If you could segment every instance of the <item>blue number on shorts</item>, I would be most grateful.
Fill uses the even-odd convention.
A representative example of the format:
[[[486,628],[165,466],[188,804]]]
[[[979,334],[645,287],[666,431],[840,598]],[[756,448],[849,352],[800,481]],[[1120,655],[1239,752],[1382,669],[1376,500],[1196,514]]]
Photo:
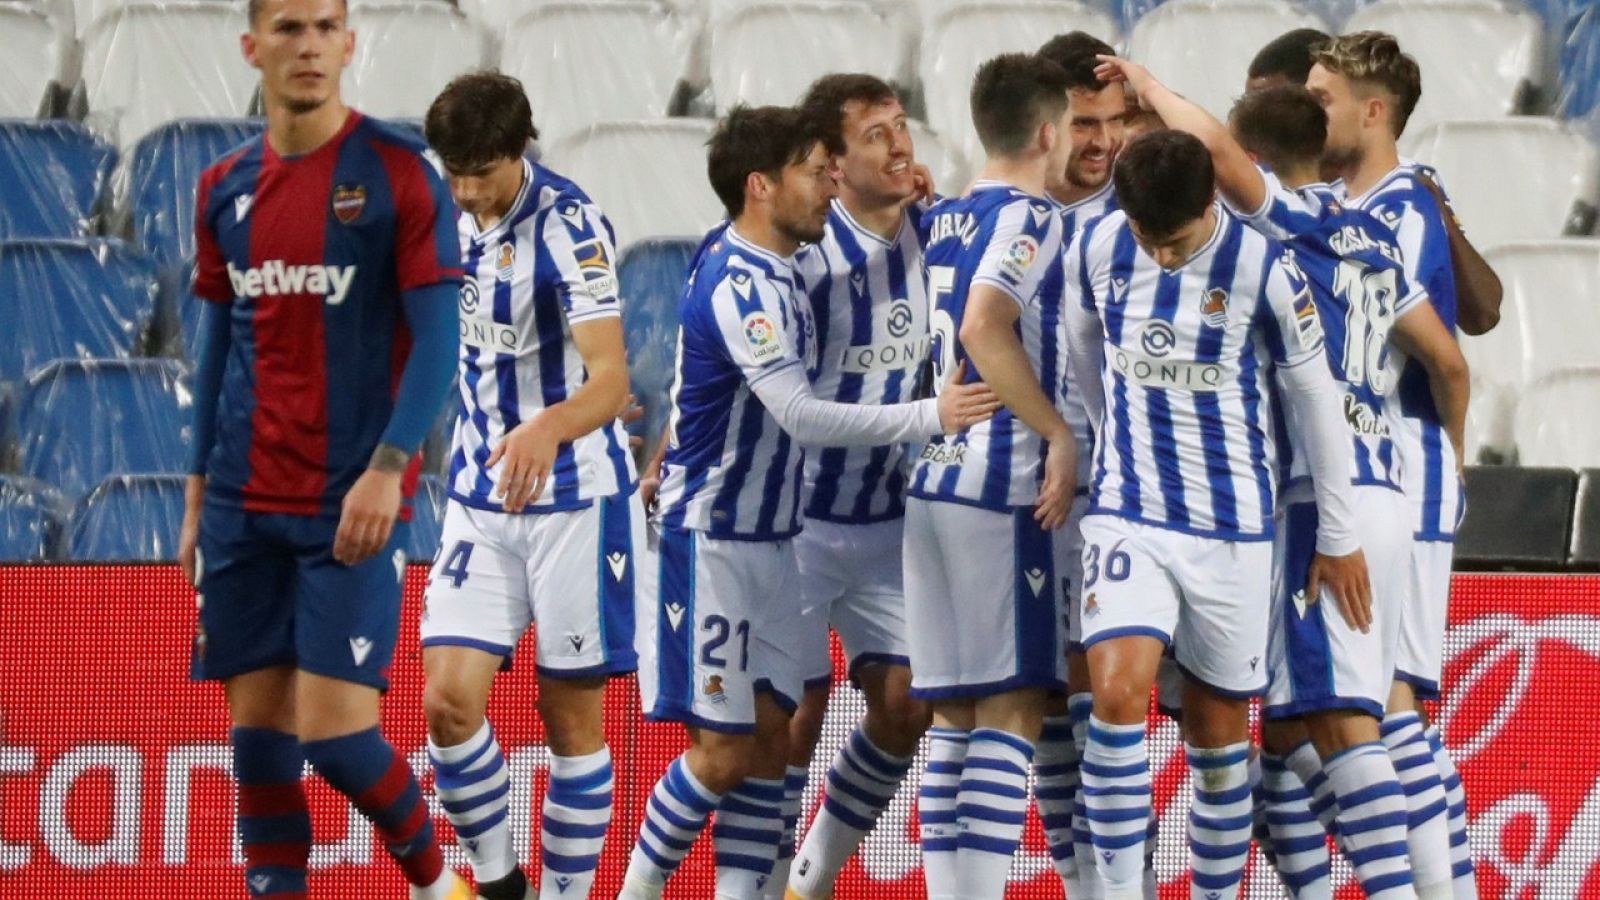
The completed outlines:
[[[1108,581],[1119,582],[1126,580],[1131,575],[1131,558],[1129,554],[1119,549],[1120,541],[1106,556],[1104,572]],[[1084,586],[1085,590],[1093,586],[1098,580],[1102,572],[1100,565],[1101,549],[1098,544],[1089,546],[1084,562],[1085,576]]]
[[[466,541],[458,541],[448,556],[444,565],[441,570],[442,574],[452,579],[452,586],[459,589],[469,575],[468,566],[474,547],[473,543]]]
[[[741,672],[747,669],[749,628],[748,620],[740,620],[736,627],[732,626],[728,619],[719,615],[713,614],[707,616],[701,628],[715,633],[702,647],[701,660],[702,664],[722,668],[727,668],[727,660],[714,654],[728,641],[731,633],[737,633],[740,640],[740,658],[738,668]]]

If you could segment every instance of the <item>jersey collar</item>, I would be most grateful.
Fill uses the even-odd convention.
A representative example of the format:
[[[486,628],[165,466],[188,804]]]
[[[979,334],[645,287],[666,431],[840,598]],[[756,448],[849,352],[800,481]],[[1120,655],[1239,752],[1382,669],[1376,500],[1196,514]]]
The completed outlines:
[[[1071,203],[1063,203],[1050,197],[1051,203],[1055,206],[1058,212],[1069,212],[1088,205],[1104,201],[1114,190],[1114,183],[1109,179],[1102,187],[1094,193]]]
[[[468,213],[464,213],[470,232],[470,238],[474,241],[480,241],[497,234],[517,219],[532,192],[535,178],[534,168],[525,156],[522,160],[523,168],[523,181],[518,193],[504,215],[492,226],[486,229],[479,229],[476,217]]]
[[[864,238],[884,247],[894,247],[904,234],[909,216],[905,211],[902,212],[900,222],[893,239],[886,239],[875,232],[867,228],[854,218],[840,199],[836,198],[831,201],[833,211],[838,215],[848,228],[859,237]]]
[[[764,248],[760,247],[738,234],[734,226],[730,224],[725,232],[725,236],[731,244],[737,247],[743,252],[756,256],[760,259],[765,261],[786,275],[791,273],[793,266],[793,258],[780,256]]]

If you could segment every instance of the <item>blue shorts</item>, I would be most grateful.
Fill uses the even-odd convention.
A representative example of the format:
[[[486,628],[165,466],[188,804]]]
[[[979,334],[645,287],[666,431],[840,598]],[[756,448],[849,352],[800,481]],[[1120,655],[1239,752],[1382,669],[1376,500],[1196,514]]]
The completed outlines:
[[[384,550],[354,567],[337,562],[332,555],[338,517],[255,513],[208,502],[203,508],[199,533],[199,625],[191,661],[191,677],[197,680],[219,680],[283,664],[326,677],[386,689],[399,626],[408,524],[398,521]]]

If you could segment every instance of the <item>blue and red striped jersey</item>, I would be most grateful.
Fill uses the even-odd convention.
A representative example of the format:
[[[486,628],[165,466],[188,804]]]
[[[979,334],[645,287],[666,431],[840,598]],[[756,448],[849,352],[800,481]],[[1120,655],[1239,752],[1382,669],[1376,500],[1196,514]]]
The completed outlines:
[[[211,498],[252,511],[310,515],[339,513],[343,496],[362,473],[388,422],[411,341],[402,303],[403,291],[462,280],[455,205],[425,143],[409,132],[352,111],[340,133],[313,152],[291,158],[277,154],[262,135],[229,154],[202,174],[196,204],[197,259],[192,292],[205,300],[231,305],[231,342],[218,403],[216,438],[206,463]],[[419,462],[414,460],[403,483],[408,501],[414,489]]]

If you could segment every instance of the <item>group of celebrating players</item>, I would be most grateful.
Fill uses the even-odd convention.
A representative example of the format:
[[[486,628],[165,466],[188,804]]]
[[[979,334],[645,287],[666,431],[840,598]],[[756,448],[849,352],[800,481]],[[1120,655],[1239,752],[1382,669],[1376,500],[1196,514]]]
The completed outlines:
[[[621,423],[631,406],[613,228],[582,188],[536,161],[534,117],[520,83],[493,71],[457,77],[428,109],[423,141],[342,105],[337,83],[354,47],[341,0],[252,0],[243,53],[262,73],[268,131],[207,170],[198,189],[195,294],[203,300],[192,466],[180,556],[200,595],[193,674],[225,684],[249,896],[306,898],[311,826],[301,773],[308,764],[370,818],[419,899],[462,900],[475,892],[444,864],[417,779],[377,727],[395,642],[416,450],[453,383],[459,398],[440,548],[429,575],[421,632],[428,744],[438,798],[486,900],[589,896],[614,805],[602,710],[607,678],[637,671],[646,718],[684,723],[690,743],[651,791],[620,896],[656,898],[713,816],[717,898],[822,898],[901,786],[926,735],[917,806],[929,898],[1002,898],[1032,792],[1067,897],[1153,897],[1155,824],[1145,733],[1150,694],[1180,722],[1193,782],[1188,831],[1194,898],[1236,898],[1254,839],[1294,898],[1330,897],[1330,834],[1369,897],[1476,897],[1460,779],[1418,702],[1437,695],[1468,386],[1454,331],[1485,332],[1498,318],[1499,284],[1452,220],[1434,172],[1398,157],[1395,144],[1422,90],[1417,66],[1389,35],[1292,32],[1264,48],[1226,125],[1078,31],[982,64],[971,85],[972,118],[987,158],[974,184],[942,196],[917,158],[894,88],[868,74],[825,75],[795,107],[734,108],[709,139],[708,178],[729,217],[700,243],[682,291],[670,424],[641,477]],[[550,750],[537,891],[512,848],[508,765],[485,714],[493,681],[535,623],[539,710]],[[820,808],[798,845],[802,795],[832,682],[829,629],[838,634],[867,711],[831,762]],[[1249,703],[1263,696],[1261,747],[1250,745]]]

